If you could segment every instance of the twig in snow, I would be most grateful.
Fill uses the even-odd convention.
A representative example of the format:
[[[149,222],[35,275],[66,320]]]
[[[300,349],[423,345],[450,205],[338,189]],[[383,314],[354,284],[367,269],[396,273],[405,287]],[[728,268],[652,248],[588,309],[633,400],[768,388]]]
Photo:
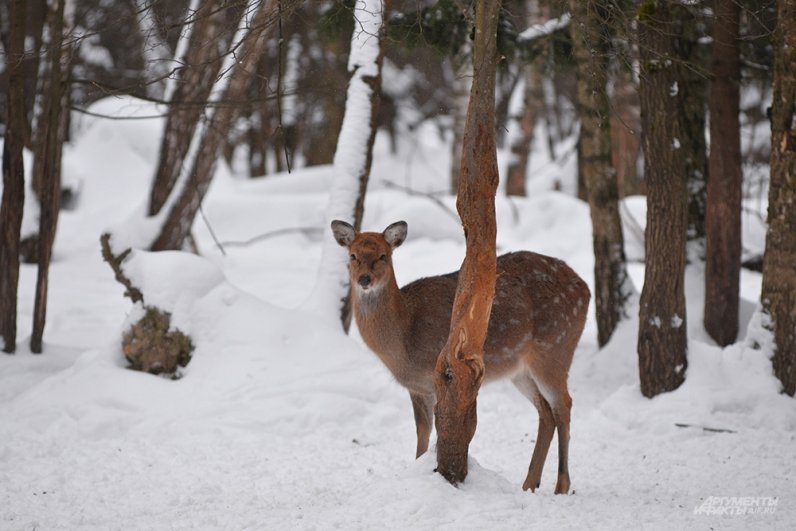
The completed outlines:
[[[694,428],[701,429],[704,431],[715,433],[737,433],[737,431],[728,429],[718,428],[713,428],[683,423],[675,423],[675,426],[681,428]]]

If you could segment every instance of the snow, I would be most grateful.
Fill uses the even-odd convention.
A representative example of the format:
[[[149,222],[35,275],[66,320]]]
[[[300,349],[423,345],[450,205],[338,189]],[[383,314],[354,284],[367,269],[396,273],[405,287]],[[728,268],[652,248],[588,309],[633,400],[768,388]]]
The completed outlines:
[[[553,444],[538,492],[521,491],[536,433],[536,411],[508,382],[497,382],[482,389],[468,479],[455,489],[434,472],[434,451],[414,460],[414,426],[409,397],[355,335],[345,336],[334,319],[325,320],[300,308],[312,291],[327,227],[324,213],[334,171],[329,166],[255,180],[238,179],[221,165],[205,202],[206,215],[222,242],[240,242],[270,233],[248,245],[227,245],[222,256],[200,219],[193,229],[203,256],[135,251],[124,265],[148,300],[173,312],[173,324],[190,333],[197,350],[178,382],[125,369],[119,336],[136,312],[100,255],[99,234],[126,219],[147,194],[162,124],[159,118],[125,121],[94,119],[84,121],[68,156],[68,170],[81,178],[81,199],[76,210],[61,213],[52,270],[44,355],[28,352],[36,268],[24,265],[21,271],[18,354],[0,357],[0,524],[2,530],[218,529],[517,529],[530,526],[550,529],[791,528],[796,518],[796,409],[792,398],[781,395],[770,365],[771,338],[757,309],[761,275],[742,271],[742,338],[721,350],[702,331],[701,270],[690,266],[686,279],[689,349],[685,383],[676,391],[649,400],[640,395],[636,354],[637,316],[622,323],[607,347],[597,350],[593,305],[569,378],[574,402],[569,466],[575,494],[555,497],[556,452]],[[465,253],[461,228],[436,202],[386,186],[385,182],[406,183],[423,190],[445,189],[450,151],[431,128],[420,127],[415,138],[401,138],[397,155],[390,155],[387,138],[377,137],[372,184],[363,226],[377,231],[402,218],[409,223],[409,237],[393,257],[399,283],[458,268]],[[499,252],[523,248],[561,257],[593,286],[589,207],[569,195],[542,189],[562,176],[558,167],[538,171],[531,198],[497,198]],[[731,504],[769,503],[775,497],[775,511],[763,515],[706,510]],[[123,112],[136,102],[116,98],[101,103],[108,112]],[[643,227],[643,202],[630,197],[624,203]],[[643,264],[631,262],[629,272],[639,292],[643,281]],[[454,197],[442,196],[441,203],[453,210]],[[313,230],[277,233],[297,226]],[[500,152],[501,169],[509,156]]]
[[[572,16],[568,13],[566,13],[557,18],[551,19],[541,24],[534,24],[520,33],[517,38],[519,42],[528,42],[551,34],[559,30],[566,28],[569,24]]]
[[[333,163],[334,177],[327,201],[325,227],[329,227],[333,220],[353,222],[362,179],[368,170],[368,147],[371,136],[372,100],[373,90],[368,80],[380,75],[379,56],[380,52],[379,37],[383,20],[384,6],[381,0],[357,0],[354,6],[354,18],[357,22],[352,35],[348,66],[350,77],[346,98],[346,105]],[[322,256],[312,297],[307,301],[306,308],[313,309],[322,316],[335,316],[341,306],[341,301],[346,295],[346,285],[340,282],[346,277],[347,256],[340,252],[330,230],[325,230]]]

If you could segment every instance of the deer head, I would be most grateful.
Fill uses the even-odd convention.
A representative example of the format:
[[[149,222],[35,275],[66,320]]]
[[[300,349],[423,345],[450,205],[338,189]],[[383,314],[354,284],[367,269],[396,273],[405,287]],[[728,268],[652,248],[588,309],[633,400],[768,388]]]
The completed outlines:
[[[331,223],[333,234],[337,243],[349,250],[349,271],[351,283],[361,292],[378,291],[385,286],[388,280],[394,277],[391,258],[393,250],[403,243],[407,235],[407,224],[403,221],[396,222],[388,226],[382,233],[372,232],[359,233],[349,224],[343,221],[336,220]]]

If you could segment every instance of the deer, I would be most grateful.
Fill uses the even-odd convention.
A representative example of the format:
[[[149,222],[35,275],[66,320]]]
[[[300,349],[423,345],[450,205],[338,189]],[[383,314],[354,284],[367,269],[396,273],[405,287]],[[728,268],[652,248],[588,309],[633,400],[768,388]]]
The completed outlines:
[[[507,378],[536,407],[539,417],[538,432],[523,490],[534,492],[539,487],[543,468],[554,433],[558,435],[558,472],[555,494],[567,494],[570,488],[568,457],[572,400],[567,388],[568,372],[585,324],[591,294],[585,281],[561,260],[528,251],[518,251],[497,257],[496,287],[484,348],[484,383]],[[434,419],[435,393],[435,368],[438,356],[447,340],[459,272],[421,278],[399,289],[392,264],[392,254],[407,238],[408,226],[403,220],[393,223],[382,232],[359,232],[349,223],[335,219],[330,225],[336,242],[347,249],[352,311],[362,340],[409,393],[413,409],[417,436],[416,459],[427,452]]]

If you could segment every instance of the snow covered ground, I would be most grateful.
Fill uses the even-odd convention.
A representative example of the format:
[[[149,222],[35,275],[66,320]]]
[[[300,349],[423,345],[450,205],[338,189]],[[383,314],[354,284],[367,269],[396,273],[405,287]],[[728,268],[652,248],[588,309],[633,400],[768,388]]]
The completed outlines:
[[[521,491],[536,434],[536,411],[510,384],[498,382],[482,389],[468,481],[455,489],[434,472],[434,451],[414,460],[414,424],[408,395],[357,338],[343,335],[334,319],[322,320],[302,309],[314,286],[322,239],[328,236],[323,214],[332,169],[317,168],[259,180],[241,180],[221,167],[205,204],[205,213],[227,253],[220,253],[200,218],[194,229],[203,255],[136,253],[129,269],[151,300],[174,311],[174,324],[191,335],[197,347],[182,379],[175,381],[127,370],[119,346],[121,332],[133,309],[99,255],[99,233],[129,217],[146,197],[159,135],[159,120],[114,121],[86,118],[66,160],[66,178],[82,184],[79,208],[61,215],[52,271],[44,355],[27,352],[36,269],[25,265],[21,273],[19,352],[0,356],[0,530],[98,529],[568,529],[792,529],[796,518],[796,401],[781,395],[770,366],[770,346],[745,336],[764,337],[753,314],[760,289],[759,274],[742,272],[742,338],[730,348],[718,349],[702,331],[701,271],[691,267],[687,280],[690,349],[687,382],[675,392],[648,401],[640,395],[637,375],[635,318],[624,323],[608,346],[598,351],[592,314],[575,357],[569,382],[574,402],[570,459],[573,494],[554,497],[556,455],[550,453],[540,489],[534,494]],[[376,231],[401,218],[409,223],[409,239],[393,256],[399,283],[458,268],[465,252],[452,197],[440,197],[445,209],[425,196],[409,194],[385,182],[427,192],[445,189],[449,147],[422,128],[415,136],[402,138],[400,153],[390,156],[385,139],[379,139],[364,225]],[[589,208],[568,194],[546,191],[554,178],[571,184],[574,159],[562,168],[535,153],[529,199],[498,199],[499,251],[525,248],[563,258],[593,286]],[[644,202],[631,197],[626,208],[643,225]],[[129,110],[130,100],[111,100],[99,111]],[[644,245],[628,233],[628,256],[637,258]],[[747,227],[748,247],[760,246],[761,231]],[[636,262],[629,269],[640,291],[644,267]],[[293,228],[249,244],[235,245],[263,234]]]

